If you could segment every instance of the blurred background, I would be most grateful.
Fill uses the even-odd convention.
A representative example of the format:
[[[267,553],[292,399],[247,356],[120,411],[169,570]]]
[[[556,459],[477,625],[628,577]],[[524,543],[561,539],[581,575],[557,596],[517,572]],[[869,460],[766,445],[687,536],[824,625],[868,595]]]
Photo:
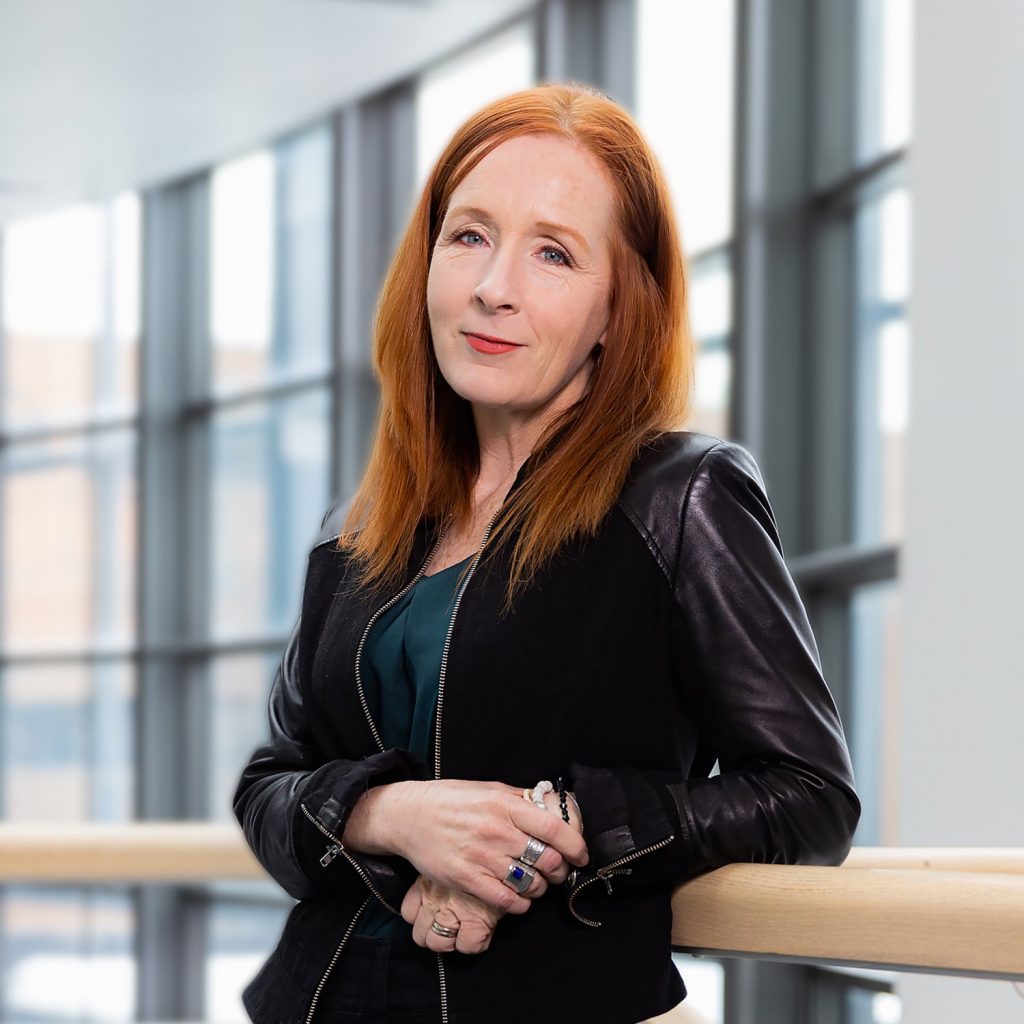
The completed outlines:
[[[489,99],[546,80],[592,82],[632,111],[665,165],[689,266],[692,323],[700,345],[692,429],[739,440],[757,456],[847,733],[864,808],[855,845],[1021,846],[1024,695],[1020,650],[1024,301],[1019,281],[1024,268],[1024,3],[1004,0],[363,0],[0,0],[0,816],[10,823],[195,819],[233,822],[229,801],[243,763],[266,733],[266,695],[298,607],[306,554],[326,507],[359,481],[377,408],[368,337],[379,284],[432,162],[457,124]],[[270,881],[179,886],[0,886],[0,1021],[245,1021],[238,994],[272,947],[292,901]],[[678,955],[693,1006],[726,1023],[1021,1020],[1024,1004],[1007,982]]]

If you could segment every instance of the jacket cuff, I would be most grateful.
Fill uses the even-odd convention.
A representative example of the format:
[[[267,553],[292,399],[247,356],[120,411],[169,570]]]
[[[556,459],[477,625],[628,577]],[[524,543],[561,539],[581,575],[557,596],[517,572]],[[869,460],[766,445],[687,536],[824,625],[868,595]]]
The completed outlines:
[[[590,858],[589,867],[598,873],[623,857],[645,850],[681,832],[674,802],[664,782],[673,777],[668,774],[627,767],[611,769],[572,762],[571,770],[572,789],[580,808]]]
[[[391,748],[355,762],[339,760],[327,763],[308,777],[292,824],[296,856],[303,871],[315,885],[340,885],[337,849],[332,856],[325,856],[336,840],[340,842],[350,814],[359,798],[373,786],[415,779],[422,780],[429,776],[425,759],[403,748]],[[379,855],[346,849],[345,853],[358,862],[394,897],[409,871],[413,872],[408,884],[415,880],[416,872],[400,855]]]

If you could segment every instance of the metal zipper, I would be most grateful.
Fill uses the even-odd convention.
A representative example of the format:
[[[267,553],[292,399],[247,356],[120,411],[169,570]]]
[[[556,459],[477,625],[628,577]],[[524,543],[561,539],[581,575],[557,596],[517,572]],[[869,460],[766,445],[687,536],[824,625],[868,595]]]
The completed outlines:
[[[456,597],[446,635],[442,655],[439,677],[437,702],[435,716],[435,742],[434,775],[435,780],[440,779],[441,771],[440,749],[444,685],[451,639],[455,620],[463,595],[478,564],[494,524],[504,505],[503,501],[488,523],[479,548],[468,570]],[[437,957],[440,984],[442,1024],[448,1024],[447,995],[446,980],[442,953],[438,952]]]
[[[299,807],[305,815],[318,829],[321,833],[331,841],[320,861],[321,865],[326,868],[339,854],[345,857],[358,873],[372,893],[389,911],[396,914],[401,913],[389,903],[380,893],[373,884],[369,876],[361,866],[345,849],[341,841],[328,830],[323,825],[309,810],[303,802]]]
[[[344,934],[316,988],[312,998],[306,1019],[306,1024],[311,1022],[319,999],[324,986],[333,969],[361,914],[372,898],[368,896],[357,910]]]
[[[648,853],[653,852],[667,845],[675,839],[675,835],[671,835],[666,838],[641,850],[634,851],[627,855],[598,870],[594,878],[588,879],[570,893],[569,900],[569,910],[580,921],[593,927],[600,927],[601,922],[591,920],[576,913],[574,906],[575,898],[583,889],[597,881],[601,880],[605,882],[608,894],[612,894],[611,876],[618,874],[632,874],[632,868],[623,868],[619,866],[628,863]]]
[[[427,555],[425,560],[416,574],[402,589],[372,615],[365,628],[357,648],[355,659],[355,678],[358,696],[371,731],[380,751],[384,752],[385,748],[376,725],[370,712],[363,688],[360,669],[361,656],[369,633],[374,623],[380,615],[391,607],[419,581],[440,545],[450,526],[451,516]]]

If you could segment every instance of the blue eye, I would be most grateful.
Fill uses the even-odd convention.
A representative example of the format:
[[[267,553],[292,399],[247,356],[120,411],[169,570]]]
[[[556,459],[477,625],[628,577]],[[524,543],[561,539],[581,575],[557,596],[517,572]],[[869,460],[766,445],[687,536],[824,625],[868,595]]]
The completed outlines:
[[[544,262],[557,266],[574,266],[573,261],[569,254],[558,245],[548,244],[543,247],[541,251],[545,253],[549,252],[553,252],[562,257],[562,262],[544,260]],[[481,239],[484,237],[477,232],[472,230],[457,231],[448,236],[448,241],[456,241],[463,240],[470,236],[474,236]],[[477,246],[473,243],[468,243],[473,247]]]
[[[565,251],[559,247],[550,245],[544,247],[543,252],[555,252],[563,258],[563,263],[555,265],[564,265],[568,266],[572,265],[571,257]],[[544,261],[550,263],[551,261]]]

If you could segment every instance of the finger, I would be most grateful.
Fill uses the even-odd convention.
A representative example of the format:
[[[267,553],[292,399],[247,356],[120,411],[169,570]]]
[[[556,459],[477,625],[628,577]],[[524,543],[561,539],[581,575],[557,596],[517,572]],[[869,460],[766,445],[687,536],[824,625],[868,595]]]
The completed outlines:
[[[550,884],[561,884],[567,877],[571,867],[559,851],[550,845],[544,844],[544,849],[531,866]],[[511,856],[524,864],[523,856],[526,852],[529,839],[539,837],[523,835],[520,850]],[[534,897],[543,893],[543,889],[538,892],[531,890],[529,896]]]
[[[419,945],[436,952],[449,952],[453,950],[455,945],[455,937],[447,938],[436,933],[431,927],[432,923],[435,919],[435,913],[424,905],[421,909],[413,925],[413,939]]]
[[[418,880],[408,890],[403,900],[400,910],[401,916],[407,923],[412,924],[414,923],[421,907],[422,901],[420,886]]]
[[[486,922],[473,920],[465,920],[460,925],[455,947],[456,951],[467,954],[474,955],[485,951],[490,944],[493,930]]]
[[[552,812],[523,799],[521,792],[518,799],[510,799],[509,804],[510,817],[518,829],[526,836],[532,835],[556,850],[561,855],[577,866],[584,866],[589,858],[586,843],[581,833]]]
[[[497,860],[496,874],[500,881],[512,891],[530,900],[540,897],[547,891],[549,884],[542,872],[538,870],[536,865],[527,865],[516,859],[507,858]],[[505,880],[513,871],[524,872],[533,876],[527,888],[520,890],[514,887],[512,879]]]

